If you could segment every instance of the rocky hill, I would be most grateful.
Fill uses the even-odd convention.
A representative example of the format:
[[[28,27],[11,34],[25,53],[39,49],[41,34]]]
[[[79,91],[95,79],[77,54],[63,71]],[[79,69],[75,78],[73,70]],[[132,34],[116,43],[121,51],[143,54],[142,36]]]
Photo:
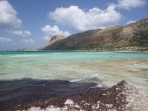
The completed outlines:
[[[40,49],[40,50],[44,49],[42,50],[48,50],[49,48],[48,47],[53,45],[57,45],[59,44],[55,44],[58,42],[64,39],[65,39],[65,37],[61,35],[57,35],[53,36],[50,40],[49,43],[41,48]]]
[[[104,29],[99,29],[91,30],[84,32],[71,35],[69,37],[65,38],[63,36],[60,38],[54,36],[49,43],[44,47],[40,49],[43,50],[98,50],[96,51],[103,50],[136,50],[134,51],[141,50],[148,50],[148,18],[144,18],[134,23],[124,26],[114,26]]]

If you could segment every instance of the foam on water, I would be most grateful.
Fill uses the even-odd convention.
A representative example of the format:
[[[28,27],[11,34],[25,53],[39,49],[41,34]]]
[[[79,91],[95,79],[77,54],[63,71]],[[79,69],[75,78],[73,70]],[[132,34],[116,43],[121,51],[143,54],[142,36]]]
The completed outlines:
[[[99,81],[99,79],[97,78],[99,78],[97,74],[92,75],[94,74],[89,74],[93,76],[89,76],[81,78],[80,78],[69,80],[71,82],[81,82],[79,81],[88,82],[95,82],[98,83]],[[96,81],[94,81],[94,80],[95,80]]]
[[[68,81],[72,82],[77,82],[83,80],[81,79],[75,79],[71,80]]]

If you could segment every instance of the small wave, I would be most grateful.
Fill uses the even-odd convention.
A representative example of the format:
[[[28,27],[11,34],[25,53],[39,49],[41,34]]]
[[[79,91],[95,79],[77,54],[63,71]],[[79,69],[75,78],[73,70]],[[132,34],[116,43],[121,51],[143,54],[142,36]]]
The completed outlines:
[[[61,53],[53,53],[53,55],[59,55],[63,53]]]
[[[14,66],[7,66],[7,68],[12,68]]]
[[[99,78],[97,74],[93,74],[93,75],[83,78],[83,79],[88,80],[92,80],[97,79],[98,81],[98,77]]]
[[[103,87],[103,84],[97,84],[96,88],[97,87]]]
[[[72,82],[78,82],[82,80],[83,79],[75,79],[71,80],[68,81]]]
[[[44,56],[42,55],[13,55],[11,56],[9,57],[35,57]]]
[[[133,64],[132,68],[133,67],[138,68],[148,68],[148,66],[145,64]]]
[[[93,75],[88,77],[74,79],[72,80],[68,80],[71,82],[93,82],[100,83],[101,81],[98,77],[98,75],[96,74]]]
[[[99,75],[95,74],[91,76],[90,77],[90,78],[99,77],[97,76]]]

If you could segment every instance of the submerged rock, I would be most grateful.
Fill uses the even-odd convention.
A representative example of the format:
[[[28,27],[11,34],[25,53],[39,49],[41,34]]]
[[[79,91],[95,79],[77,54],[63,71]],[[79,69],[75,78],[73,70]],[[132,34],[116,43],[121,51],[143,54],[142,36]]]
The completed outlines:
[[[0,109],[2,109],[2,111],[24,110],[29,111],[147,111],[148,109],[148,90],[136,86],[130,83],[123,80],[117,84],[110,88],[105,88],[93,87],[97,85],[93,83],[72,82],[64,81],[47,81],[43,80],[41,81],[37,81],[31,80],[33,81],[26,81],[23,83],[28,84],[24,87],[18,88],[20,86],[18,85],[15,86],[15,90],[12,88],[8,90],[8,82],[4,84],[0,82]],[[1,88],[5,86],[6,87],[7,85],[7,89],[3,89]],[[16,82],[12,81],[15,83],[18,83],[18,81]],[[11,85],[13,84],[12,82]]]
[[[24,79],[20,80],[8,80],[0,81],[0,111],[8,111],[21,110],[25,110],[33,106],[38,107],[46,108],[48,105],[56,105],[60,107],[62,107],[63,106],[66,99],[68,97],[79,95],[81,95],[88,91],[91,87],[94,87],[98,84],[94,83],[89,83],[75,82],[71,82],[64,80],[43,80],[28,79]]]

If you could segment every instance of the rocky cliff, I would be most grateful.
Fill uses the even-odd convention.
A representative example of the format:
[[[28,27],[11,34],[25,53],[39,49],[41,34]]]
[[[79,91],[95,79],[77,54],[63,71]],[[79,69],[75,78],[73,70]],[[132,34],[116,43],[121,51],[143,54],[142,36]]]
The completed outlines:
[[[62,40],[66,38],[65,37],[61,35],[57,35],[53,36],[50,40],[47,45],[46,45],[39,49],[42,50],[48,50],[49,48],[48,49],[49,46],[56,45],[57,42]],[[57,43],[57,45],[58,45],[58,44]]]
[[[53,37],[49,43],[49,44],[42,48],[40,49],[43,50],[148,50],[148,18],[144,18],[134,23],[124,26],[114,26],[104,29],[99,29],[91,30],[84,32],[71,35],[69,37],[65,38],[58,39],[54,37]]]

